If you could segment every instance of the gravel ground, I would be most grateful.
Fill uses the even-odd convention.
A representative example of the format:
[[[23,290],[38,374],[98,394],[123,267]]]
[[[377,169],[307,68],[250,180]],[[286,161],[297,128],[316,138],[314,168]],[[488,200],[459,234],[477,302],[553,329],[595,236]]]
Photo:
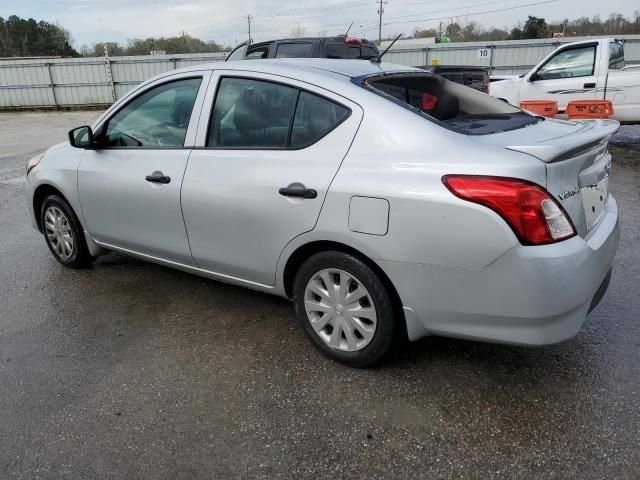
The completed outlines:
[[[52,259],[41,236],[30,227],[23,191],[24,162],[29,155],[64,137],[67,128],[89,122],[97,112],[0,115],[0,405],[0,478],[427,478],[638,479],[640,461],[640,297],[637,292],[640,278],[640,146],[613,146],[614,164],[611,187],[620,207],[622,238],[609,291],[575,339],[545,348],[511,347],[432,337],[407,346],[385,365],[367,370],[348,369],[325,359],[304,339],[287,301],[114,254],[102,257],[90,270],[66,270]]]
[[[635,124],[631,125],[621,125],[617,133],[612,136],[611,143],[620,144],[640,144],[640,124]]]

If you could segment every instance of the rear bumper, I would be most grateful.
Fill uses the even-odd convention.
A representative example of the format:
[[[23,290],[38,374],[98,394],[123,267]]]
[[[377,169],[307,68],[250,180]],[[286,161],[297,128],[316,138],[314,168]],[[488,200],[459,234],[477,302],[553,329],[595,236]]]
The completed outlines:
[[[479,270],[469,270],[386,261],[380,263],[396,287],[405,308],[410,339],[414,340],[426,335],[433,334],[495,342],[530,345],[540,345],[556,343],[574,336],[583,324],[587,315],[597,304],[606,290],[613,260],[619,243],[618,209],[615,200],[610,196],[607,208],[600,222],[586,238],[576,237],[551,245],[528,247],[517,245],[488,266]]]

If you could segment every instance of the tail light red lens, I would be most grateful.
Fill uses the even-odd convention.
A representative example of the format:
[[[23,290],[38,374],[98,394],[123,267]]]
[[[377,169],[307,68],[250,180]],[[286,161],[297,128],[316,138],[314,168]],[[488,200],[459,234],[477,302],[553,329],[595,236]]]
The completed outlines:
[[[575,229],[568,216],[560,204],[543,188],[533,183],[523,180],[501,177],[462,175],[445,175],[442,180],[446,187],[455,195],[465,200],[486,206],[497,213],[507,222],[523,245],[541,245],[561,241],[576,235]]]

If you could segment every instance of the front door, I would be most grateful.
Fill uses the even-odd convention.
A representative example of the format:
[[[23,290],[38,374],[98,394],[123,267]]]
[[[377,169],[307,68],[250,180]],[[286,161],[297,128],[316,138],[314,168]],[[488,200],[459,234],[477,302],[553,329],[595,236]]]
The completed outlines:
[[[560,50],[548,60],[526,81],[522,83],[520,101],[535,100],[554,100],[558,102],[558,107],[561,111],[565,109],[569,101],[580,100],[593,100],[597,98],[597,88],[604,85],[598,85],[598,77],[596,57],[597,44],[593,43]]]
[[[210,125],[199,146],[191,155],[183,183],[182,206],[193,257],[199,267],[224,275],[264,285],[274,285],[277,260],[287,243],[295,237],[314,228],[328,188],[350,146],[362,117],[361,108],[346,99],[293,80],[282,83],[282,78],[249,73],[219,78],[213,107],[210,116],[200,119],[200,125]],[[207,98],[213,99],[214,78]]]
[[[200,113],[193,110],[204,77],[192,74],[189,78],[176,77],[153,86],[136,95],[96,129],[100,149],[86,151],[78,168],[78,186],[82,211],[87,229],[94,239],[101,243],[180,263],[192,264],[188,243],[180,206],[180,190],[191,147],[186,147],[191,116],[197,119]]]

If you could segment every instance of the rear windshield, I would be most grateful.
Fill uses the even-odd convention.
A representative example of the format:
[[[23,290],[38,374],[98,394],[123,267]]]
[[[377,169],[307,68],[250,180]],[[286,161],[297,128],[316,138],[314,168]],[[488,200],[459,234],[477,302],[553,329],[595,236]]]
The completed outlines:
[[[433,120],[450,129],[468,135],[483,135],[513,130],[536,123],[541,120],[503,101],[433,74],[407,73],[365,78],[363,86],[407,108],[415,113]]]

